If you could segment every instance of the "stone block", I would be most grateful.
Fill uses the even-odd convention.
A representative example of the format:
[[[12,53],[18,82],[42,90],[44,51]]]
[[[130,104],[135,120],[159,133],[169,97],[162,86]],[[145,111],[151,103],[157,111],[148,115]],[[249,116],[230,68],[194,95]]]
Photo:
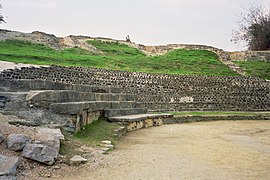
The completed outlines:
[[[153,119],[146,119],[145,122],[145,128],[152,127],[154,124]]]
[[[137,122],[130,122],[128,123],[127,124],[127,130],[128,132],[133,131],[137,129]]]
[[[57,159],[58,154],[57,150],[46,145],[42,144],[27,144],[24,148],[22,154],[23,157],[37,161],[41,163],[43,163],[49,165],[53,165],[55,161],[56,157]]]
[[[7,138],[7,145],[8,149],[15,151],[19,151],[23,150],[23,149],[27,144],[31,142],[31,138],[28,136],[21,134],[10,134]]]
[[[19,161],[18,157],[11,157],[5,156],[1,154],[0,155],[0,179],[5,178],[3,177],[15,176],[16,174],[17,168]]]
[[[145,127],[144,121],[143,120],[141,121],[137,121],[136,124],[137,122],[136,129],[136,130],[141,129]]]
[[[161,118],[157,118],[153,119],[153,125],[155,126],[159,126],[163,125],[163,122]]]

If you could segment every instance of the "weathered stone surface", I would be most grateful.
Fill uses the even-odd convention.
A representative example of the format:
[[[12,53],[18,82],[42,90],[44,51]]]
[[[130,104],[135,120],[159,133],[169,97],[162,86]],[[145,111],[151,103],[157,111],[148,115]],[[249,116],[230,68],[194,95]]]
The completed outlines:
[[[26,82],[19,79],[31,79],[31,87],[39,88],[51,88],[54,89],[59,88],[72,90],[74,88],[81,91],[79,87],[81,86],[84,92],[85,87],[78,84],[86,84],[90,86],[109,86],[110,90],[114,86],[123,93],[134,94],[138,96],[134,101],[142,102],[138,108],[146,108],[157,111],[164,110],[187,111],[212,111],[222,110],[239,111],[261,111],[270,110],[269,95],[270,83],[262,79],[242,76],[238,77],[222,76],[189,76],[158,74],[136,73],[121,71],[113,71],[97,69],[77,67],[65,67],[54,66],[47,68],[27,68],[20,70],[14,70],[6,71],[0,74],[0,79],[16,81],[22,86],[26,86],[30,88]],[[53,81],[58,82],[54,85],[45,82],[51,82]],[[44,79],[44,83],[34,83]],[[19,87],[14,83],[13,87]],[[49,85],[46,87],[42,84]]]
[[[31,138],[28,136],[21,134],[10,134],[7,138],[7,143],[8,149],[15,151],[18,151],[23,150],[23,149],[26,145],[27,144],[31,142]]]
[[[111,149],[115,148],[114,147],[114,145],[110,144],[106,144],[105,147]]]
[[[104,154],[109,153],[107,152],[111,149],[107,147],[105,148],[100,149],[102,150],[102,154]]]
[[[108,140],[105,140],[101,142],[104,144],[112,144],[112,142]]]
[[[41,144],[27,144],[23,150],[22,155],[22,156],[45,164],[50,165],[54,164],[55,160],[56,157],[57,159],[58,154],[57,150],[45,145]]]
[[[4,137],[1,133],[0,136],[0,144],[4,141]]]
[[[46,145],[54,149],[58,152],[59,152],[60,148],[60,141],[64,139],[64,135],[62,133],[60,129],[43,128],[37,128],[37,132],[36,136],[43,140],[42,144]]]
[[[16,157],[8,157],[0,154],[0,179],[4,176],[14,176],[16,175],[17,165],[18,167],[19,159]]]
[[[87,159],[84,158],[78,155],[73,156],[70,160],[70,164],[73,165],[79,165],[79,164],[87,162]]]
[[[0,176],[0,180],[17,180],[17,177],[15,176]]]
[[[270,51],[243,51],[241,52],[231,52],[230,55],[231,60],[240,60],[255,61],[259,61],[270,62]]]

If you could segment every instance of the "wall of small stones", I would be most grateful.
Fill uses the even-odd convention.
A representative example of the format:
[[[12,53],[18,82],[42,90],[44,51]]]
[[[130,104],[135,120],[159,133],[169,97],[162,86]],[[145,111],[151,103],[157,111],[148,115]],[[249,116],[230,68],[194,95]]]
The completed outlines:
[[[50,67],[34,68],[35,67],[12,70],[6,70],[0,74],[0,80],[11,81],[20,79],[35,80],[40,80],[51,81],[65,84],[76,85],[105,86],[117,87],[123,93],[129,93],[138,95],[136,100],[139,101],[142,108],[146,107],[152,110],[217,110],[248,111],[263,111],[270,110],[270,82],[265,80],[253,77],[207,76],[165,75],[167,74],[152,74],[121,71],[113,71],[100,69],[77,67],[63,67],[54,66]]]
[[[161,55],[173,50],[178,49],[199,50],[207,50],[213,52],[217,54],[221,61],[226,61],[230,60],[230,54],[221,49],[210,46],[205,45],[201,45],[183,44],[169,44],[167,45],[154,46],[150,46],[138,45],[137,47],[138,49],[144,52],[148,55]]]
[[[18,40],[27,41],[38,44],[42,44],[58,50],[67,48],[78,47],[89,51],[98,53],[102,53],[92,45],[86,42],[89,40],[97,40],[115,42],[119,42],[138,49],[142,51],[148,55],[161,55],[166,53],[169,51],[176,49],[188,49],[192,50],[196,49],[205,50],[211,51],[216,53],[222,61],[226,61],[230,60],[229,54],[221,49],[216,48],[211,46],[201,45],[179,44],[172,44],[156,46],[146,46],[141,44],[131,43],[121,40],[115,40],[107,38],[100,38],[102,37],[95,38],[87,36],[75,36],[71,35],[66,37],[56,37],[55,35],[37,31],[30,33],[22,33],[22,32],[0,29],[0,41],[7,40]]]
[[[230,55],[231,60],[240,60],[255,61],[270,62],[270,51],[246,51],[242,52],[231,52]]]
[[[60,49],[60,47],[58,44],[58,38],[52,34],[48,34],[41,32],[35,31],[31,33],[25,33],[14,31],[0,29],[0,41],[7,40],[14,40],[29,41],[38,44],[43,44],[52,48],[56,49]]]

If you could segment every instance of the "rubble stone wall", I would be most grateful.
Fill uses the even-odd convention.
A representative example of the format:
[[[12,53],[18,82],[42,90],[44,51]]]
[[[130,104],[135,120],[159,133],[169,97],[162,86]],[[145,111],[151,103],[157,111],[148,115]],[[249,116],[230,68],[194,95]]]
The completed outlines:
[[[138,45],[137,48],[145,53],[145,54],[150,55],[161,55],[173,50],[178,49],[199,50],[207,50],[216,53],[221,61],[229,61],[230,59],[230,54],[221,49],[210,46],[205,45],[201,45],[183,44],[167,44],[169,45],[151,46]]]
[[[270,51],[246,51],[242,52],[234,52],[230,53],[230,56],[231,60],[242,60],[253,61],[257,61],[270,62]]]
[[[270,110],[270,82],[259,78],[239,76],[238,77],[224,76],[194,76],[178,75],[156,74],[151,74],[134,72],[118,71],[78,67],[65,67],[54,66],[50,67],[43,67],[39,68],[33,67],[14,70],[6,70],[0,74],[0,79],[11,80],[11,81],[23,79],[32,80],[41,80],[57,82],[63,84],[67,84],[81,86],[97,86],[107,87],[105,86],[116,87],[122,93],[128,93],[137,95],[136,101],[140,102],[141,108],[147,108],[151,110],[213,110],[250,111],[263,111]]]

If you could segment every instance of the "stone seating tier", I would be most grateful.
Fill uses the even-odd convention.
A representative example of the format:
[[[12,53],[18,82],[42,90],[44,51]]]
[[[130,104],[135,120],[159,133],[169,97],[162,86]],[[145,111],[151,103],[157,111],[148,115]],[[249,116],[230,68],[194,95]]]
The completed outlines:
[[[64,84],[65,88],[70,90],[71,86],[100,87],[109,87],[109,90],[104,90],[104,92],[113,91],[137,95],[134,100],[142,103],[141,108],[147,108],[151,110],[166,109],[182,110],[180,109],[191,110],[197,109],[206,110],[231,110],[240,110],[244,111],[257,110],[270,110],[270,82],[259,78],[238,76],[240,77],[222,76],[188,76],[160,74],[153,74],[119,71],[113,71],[101,69],[77,67],[67,67],[54,66],[38,68],[33,67],[14,70],[8,70],[0,74],[0,78],[7,80],[16,81],[20,79],[34,80],[49,82],[53,81],[55,83]]]

